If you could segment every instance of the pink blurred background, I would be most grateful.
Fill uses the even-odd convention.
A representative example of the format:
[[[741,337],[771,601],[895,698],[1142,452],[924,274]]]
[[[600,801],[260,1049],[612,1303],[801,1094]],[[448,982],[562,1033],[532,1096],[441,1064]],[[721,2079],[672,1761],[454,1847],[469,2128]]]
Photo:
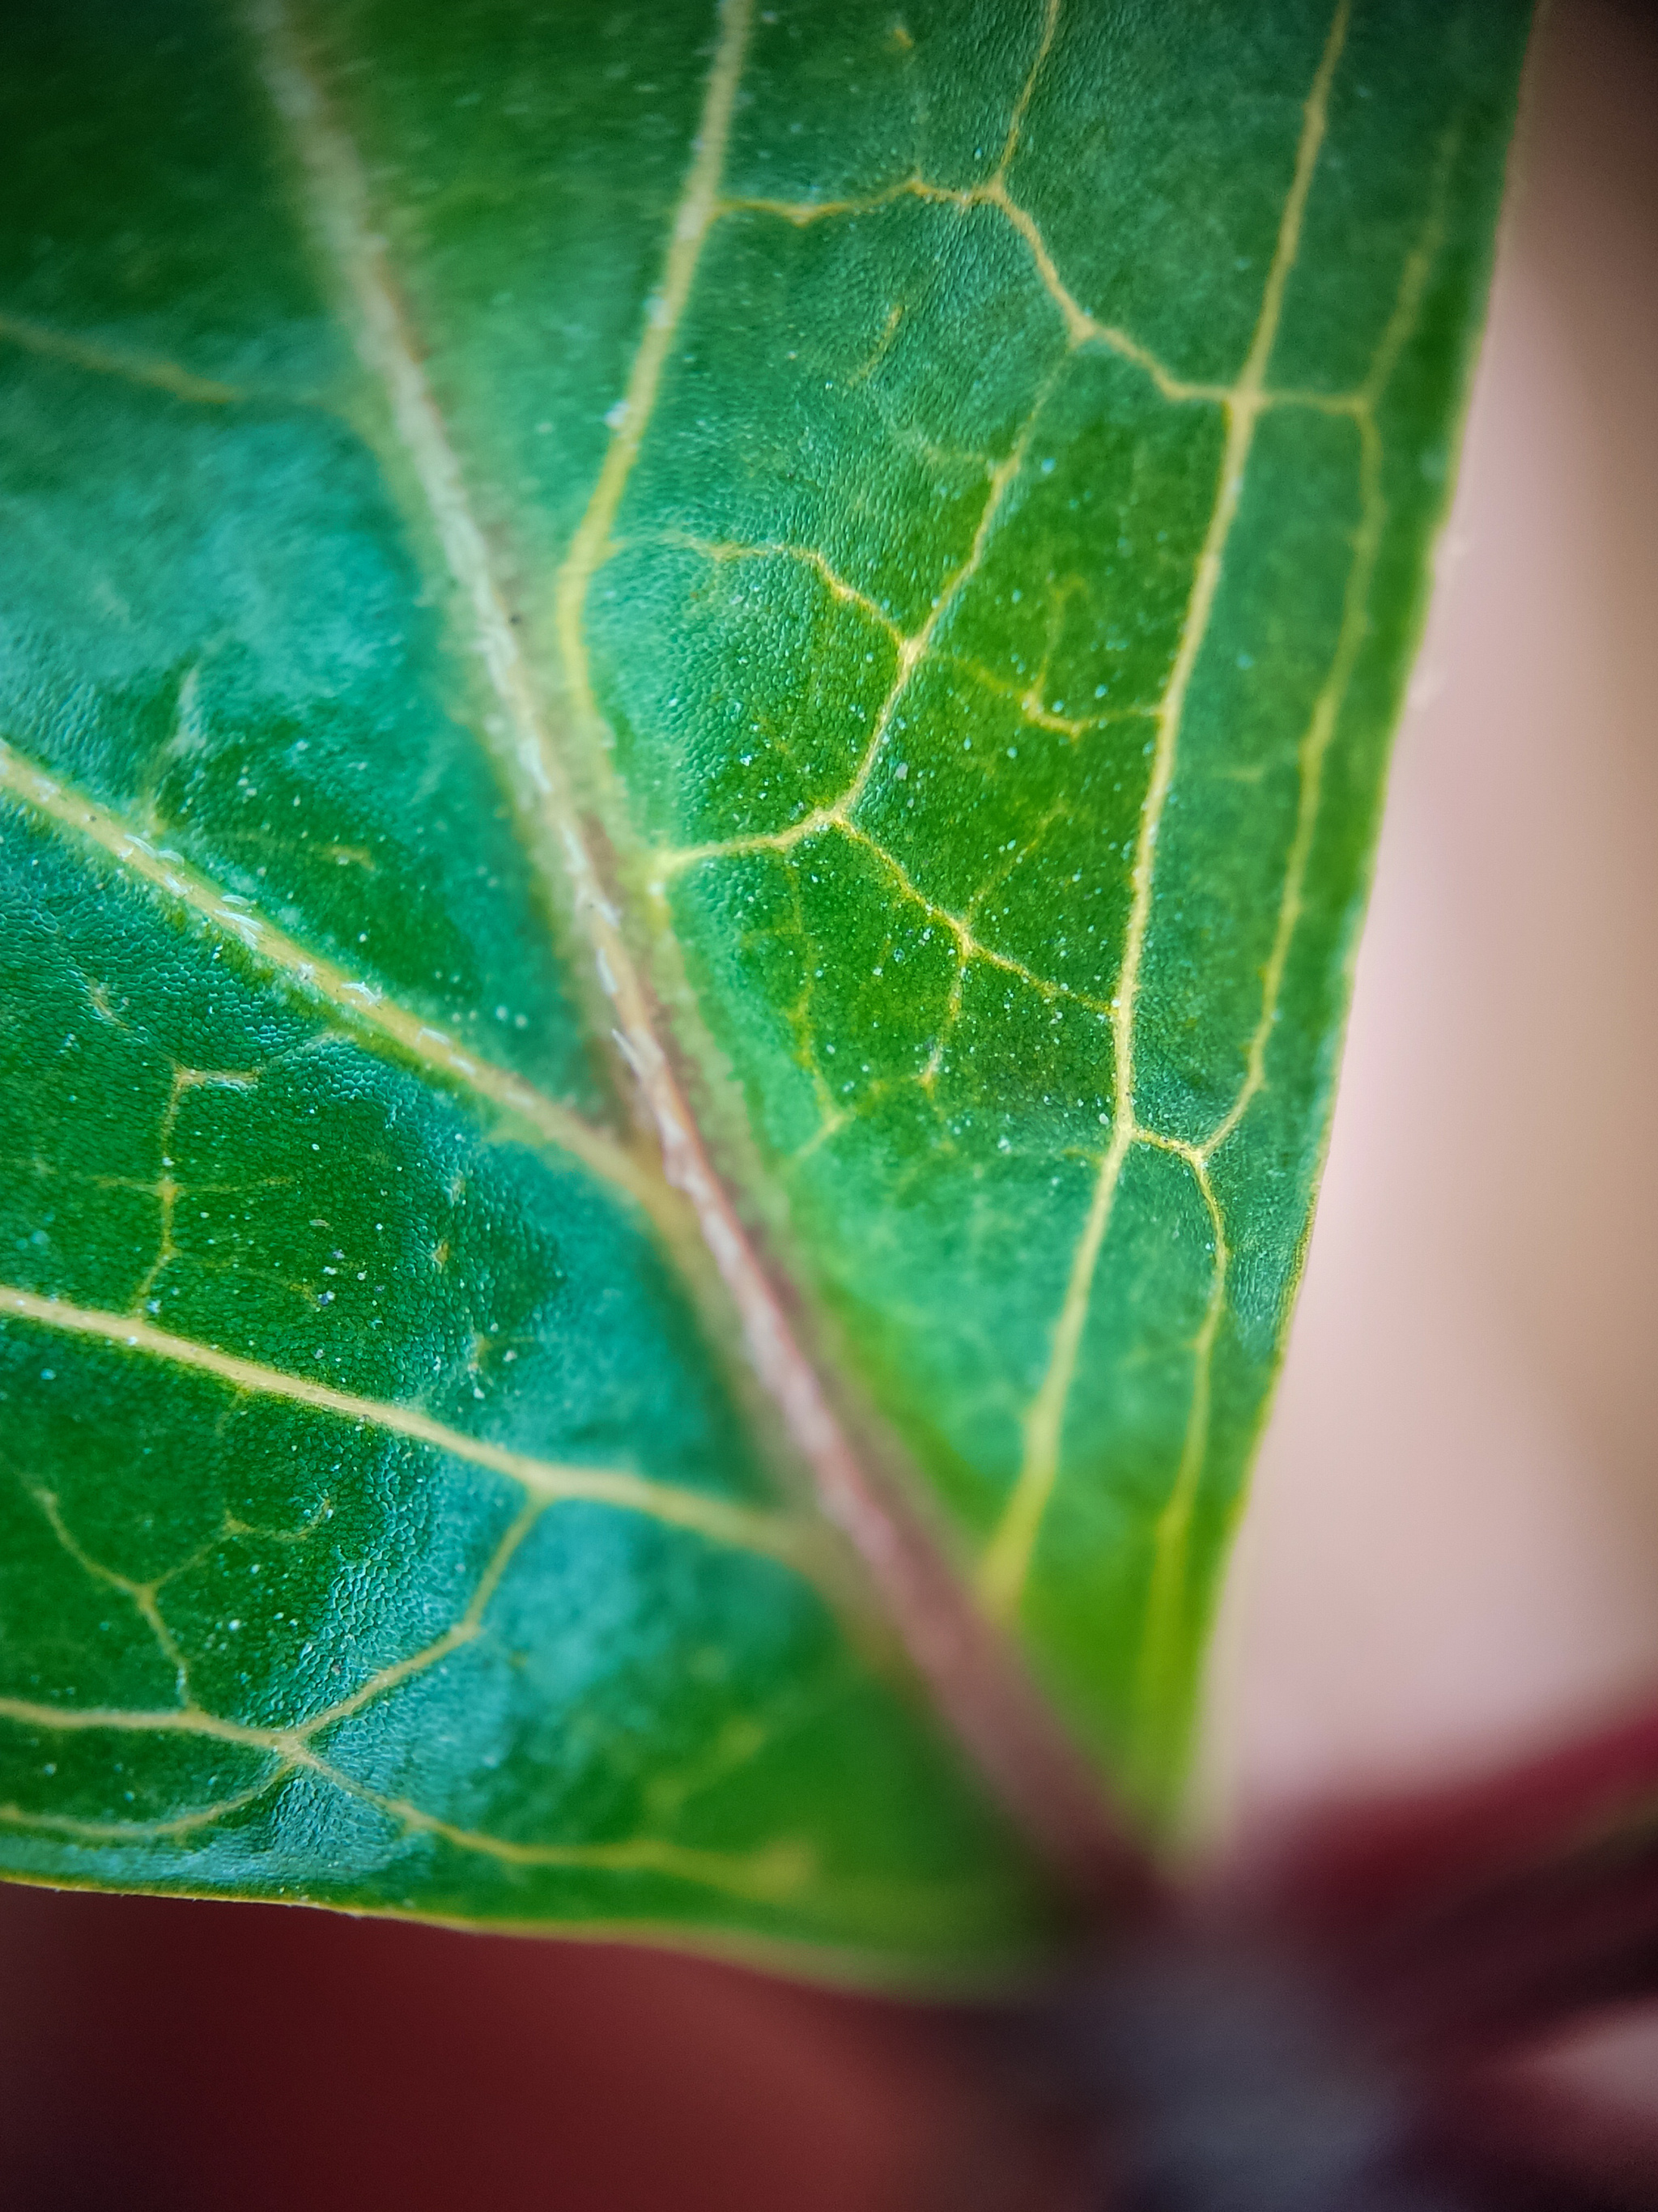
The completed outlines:
[[[1282,1390],[1224,1606],[1192,1827],[1204,1848],[1267,1825],[1327,1791],[1468,1771],[1658,1694],[1658,1361],[1651,1346],[1658,1199],[1645,1154],[1658,1131],[1658,33],[1638,6],[1561,0],[1539,36],[1493,309],[1435,609],[1397,761],[1325,1191]],[[581,2212],[1060,2212],[1048,2149],[991,2096],[977,2057],[943,2016],[791,1987],[710,1964],[613,1949],[472,1937],[302,1912],[0,1890],[0,2205],[7,2212],[336,2212],[501,2204]],[[1658,2022],[1627,2020],[1557,2057],[1631,2102],[1658,2103]]]

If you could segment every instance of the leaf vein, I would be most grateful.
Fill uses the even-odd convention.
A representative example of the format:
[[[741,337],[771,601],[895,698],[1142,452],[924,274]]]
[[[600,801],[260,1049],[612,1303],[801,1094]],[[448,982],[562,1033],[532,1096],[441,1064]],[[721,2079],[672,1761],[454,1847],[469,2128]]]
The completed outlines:
[[[100,848],[124,870],[191,911],[298,994],[321,1003],[345,1022],[340,1033],[392,1046],[463,1090],[510,1112],[651,1212],[660,1211],[668,1196],[650,1168],[603,1131],[521,1079],[453,1044],[446,1034],[393,1000],[382,988],[352,975],[220,890],[201,870],[142,835],[120,817],[0,739],[0,788],[35,817]]]
[[[1026,1413],[1023,1459],[1005,1510],[981,1559],[980,1595],[993,1617],[1005,1620],[1017,1613],[1058,1472],[1061,1435],[1097,1264],[1125,1162],[1140,1132],[1135,1118],[1135,1026],[1139,978],[1150,925],[1157,836],[1173,781],[1187,690],[1207,631],[1257,424],[1266,403],[1266,372],[1278,331],[1284,293],[1299,246],[1303,217],[1327,125],[1329,93],[1349,26],[1351,0],[1339,0],[1303,110],[1300,137],[1254,330],[1239,376],[1223,395],[1228,424],[1214,503],[1197,562],[1177,649],[1157,714],[1151,773],[1141,811],[1132,873],[1133,894],[1112,1016],[1114,1123],[1073,1257],[1044,1376]]]
[[[275,1369],[161,1329],[132,1316],[87,1309],[10,1286],[0,1287],[0,1315],[122,1346],[146,1357],[211,1376],[237,1391],[300,1403],[360,1426],[387,1431],[503,1476],[543,1503],[585,1500],[638,1513],[701,1535],[720,1546],[761,1553],[800,1572],[822,1576],[825,1557],[817,1531],[773,1510],[757,1510],[625,1470],[546,1462],[471,1436],[442,1424],[413,1406],[374,1400]]]

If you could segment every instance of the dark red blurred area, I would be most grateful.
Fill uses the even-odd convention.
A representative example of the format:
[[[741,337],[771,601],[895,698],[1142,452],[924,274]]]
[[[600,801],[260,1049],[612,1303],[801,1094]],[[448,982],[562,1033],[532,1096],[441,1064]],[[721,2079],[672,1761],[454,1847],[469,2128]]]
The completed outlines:
[[[6,2212],[337,2212],[498,2206],[565,2212],[1045,2212],[1065,2201],[1054,2154],[994,2091],[964,2021],[947,2013],[803,1988],[723,1966],[630,1948],[481,1936],[293,1909],[68,1893],[0,1887],[0,2204]]]
[[[1029,2008],[902,2003],[793,1984],[730,1966],[633,1948],[471,1934],[293,1909],[0,1888],[0,2212],[197,2212],[509,2205],[568,2212],[1083,2212],[1084,2203],[1138,2212],[1649,2212],[1658,2204],[1658,2115],[1581,2047],[1581,2033],[1658,1991],[1658,1708],[1448,1789],[1335,1801],[1130,1910],[1108,1944]]]

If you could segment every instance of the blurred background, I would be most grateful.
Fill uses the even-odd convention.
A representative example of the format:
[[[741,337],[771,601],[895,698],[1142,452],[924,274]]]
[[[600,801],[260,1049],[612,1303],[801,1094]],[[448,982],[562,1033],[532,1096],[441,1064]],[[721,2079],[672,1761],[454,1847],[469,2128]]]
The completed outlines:
[[[1193,1812],[1194,1849],[1260,1832],[1321,1795],[1470,1771],[1658,1697],[1658,1367],[1653,1345],[1658,1190],[1648,1165],[1658,1112],[1658,25],[1636,0],[1556,0],[1538,36],[1486,345],[1429,633],[1399,749],[1324,1192],[1289,1361],[1225,1601]],[[737,1970],[639,1951],[471,1936],[288,1910],[0,1890],[0,2212],[363,2212],[504,2205],[604,2212],[1060,2212],[1053,2150],[991,2094],[981,2057],[945,2015],[781,1984]],[[1550,2057],[1616,2100],[1658,2110],[1658,2017],[1626,2019]]]

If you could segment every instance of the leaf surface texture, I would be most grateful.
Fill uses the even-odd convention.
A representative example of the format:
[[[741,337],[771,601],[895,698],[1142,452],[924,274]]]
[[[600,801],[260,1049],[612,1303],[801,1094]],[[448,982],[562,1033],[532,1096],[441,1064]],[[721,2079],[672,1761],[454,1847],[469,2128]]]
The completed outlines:
[[[468,1920],[651,1931],[890,1972],[984,1965],[1041,1940],[1042,1884],[917,1683],[868,1529],[884,1497],[931,1532],[963,1609],[1013,1638],[1098,1771],[1148,1808],[1178,1782],[1215,1580],[1278,1359],[1309,1212],[1388,734],[1416,629],[1484,287],[1526,19],[1497,0],[1147,9],[1074,0],[888,6],[300,4],[66,2],[14,30],[0,266],[0,808],[6,979],[0,1360],[0,1863],[33,1879],[282,1896]]]

